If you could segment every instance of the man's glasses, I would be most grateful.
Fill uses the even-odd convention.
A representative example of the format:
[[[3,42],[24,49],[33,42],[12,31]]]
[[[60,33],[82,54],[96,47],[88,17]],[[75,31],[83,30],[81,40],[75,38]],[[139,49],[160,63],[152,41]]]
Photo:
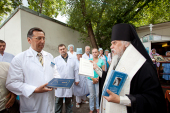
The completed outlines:
[[[43,40],[41,39],[45,40],[45,37],[35,37],[35,39],[39,40]]]

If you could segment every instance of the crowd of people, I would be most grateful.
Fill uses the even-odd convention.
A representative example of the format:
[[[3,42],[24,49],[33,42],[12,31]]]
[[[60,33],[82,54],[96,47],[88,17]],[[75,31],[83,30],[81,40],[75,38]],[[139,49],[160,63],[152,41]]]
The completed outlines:
[[[72,113],[72,104],[73,94],[76,98],[76,107],[80,108],[81,103],[89,104],[90,113],[93,113],[95,107],[97,112],[98,113],[161,113],[165,113],[166,111],[165,101],[159,81],[157,77],[157,73],[152,61],[141,42],[133,26],[129,24],[118,24],[112,27],[111,46],[111,53],[107,50],[103,51],[103,48],[90,48],[90,46],[85,46],[85,53],[82,52],[82,48],[76,48],[76,52],[73,44],[69,44],[67,48],[65,44],[58,44],[58,50],[60,55],[54,58],[51,54],[43,50],[45,43],[45,32],[39,28],[32,28],[28,31],[27,40],[30,45],[30,48],[14,57],[13,55],[5,52],[6,43],[2,40],[0,40],[0,79],[1,90],[0,97],[0,112],[5,113],[9,112],[18,113],[62,113],[63,102],[65,102],[66,113]],[[128,74],[128,78],[119,96],[108,90],[109,97],[101,96],[102,90],[108,80],[111,70],[121,71]],[[70,89],[58,88],[51,88],[47,87],[49,81],[54,78],[71,79],[75,79],[74,85]],[[88,59],[93,65],[94,73],[94,77],[87,77],[79,75],[79,68],[80,58]],[[86,99],[87,95],[89,98],[89,103]],[[168,66],[164,65],[165,70]],[[19,99],[16,99],[18,95]]]
[[[161,67],[162,66],[161,70],[162,68],[163,72],[162,78],[168,82],[169,82],[170,78],[170,63],[162,63]],[[155,61],[157,60],[153,57],[155,56],[159,56],[159,55],[156,51],[156,49],[152,49],[150,55],[151,58],[154,66],[157,70],[159,70],[160,64],[161,63]],[[170,51],[167,51],[165,54],[166,57],[170,57]]]
[[[99,78],[98,74],[94,71],[94,78],[87,77],[78,75],[80,58],[88,59],[93,61],[97,63],[97,65],[105,71],[108,68],[111,61],[111,58],[108,50],[105,51],[106,55],[103,54],[103,50],[101,47],[100,49],[94,48],[92,50],[92,54],[90,54],[90,46],[86,46],[84,55],[82,52],[82,48],[77,48],[75,53],[73,44],[68,45],[68,50],[66,45],[62,44],[58,45],[58,48],[60,55],[54,58],[51,54],[47,52],[42,50],[44,46],[45,42],[45,33],[39,28],[33,28],[28,31],[27,38],[31,46],[29,49],[21,53],[14,57],[14,55],[4,52],[6,47],[6,42],[0,39],[0,46],[1,50],[0,59],[1,62],[9,62],[1,64],[1,65],[9,67],[5,71],[5,78],[2,83],[7,91],[14,95],[14,101],[16,97],[19,94],[20,106],[20,111],[23,112],[27,111],[32,112],[34,111],[42,113],[45,112],[52,112],[54,108],[53,104],[55,99],[55,112],[56,113],[62,113],[63,101],[65,101],[66,111],[68,113],[72,113],[72,103],[71,103],[73,95],[76,97],[76,107],[79,108],[81,103],[85,103],[85,104],[89,103],[89,106],[91,113],[94,109],[94,100],[96,97],[96,108],[99,113],[99,84],[98,82]],[[68,89],[60,88],[53,90],[45,87],[49,81],[54,77],[56,78],[75,79],[75,82],[72,88]],[[90,103],[85,99],[89,93]],[[56,66],[49,66],[52,61]],[[52,98],[54,94],[56,99]],[[2,108],[6,111],[5,107]],[[6,76],[8,72],[8,77]],[[6,86],[4,85],[6,81]],[[9,70],[10,63],[11,65]]]

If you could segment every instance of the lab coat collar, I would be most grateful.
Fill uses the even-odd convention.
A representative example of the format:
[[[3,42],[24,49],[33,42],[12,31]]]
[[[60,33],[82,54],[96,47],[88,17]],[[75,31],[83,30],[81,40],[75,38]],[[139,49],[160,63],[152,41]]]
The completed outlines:
[[[66,58],[68,59],[68,53]],[[64,57],[62,55],[61,57],[64,59]]]
[[[28,52],[27,56],[32,56],[36,57],[38,52],[34,50],[30,47],[28,50]],[[46,57],[47,54],[48,53],[42,50],[41,52],[43,56],[45,55]]]
[[[70,57],[68,53],[67,52],[68,58],[69,59],[71,59],[71,55]],[[61,55],[60,54],[60,58],[62,58],[63,59]]]

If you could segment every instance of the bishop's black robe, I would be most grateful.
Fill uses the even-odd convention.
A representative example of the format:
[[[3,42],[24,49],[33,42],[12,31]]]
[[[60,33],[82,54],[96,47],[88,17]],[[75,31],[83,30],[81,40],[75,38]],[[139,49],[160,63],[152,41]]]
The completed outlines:
[[[147,60],[143,65],[137,72],[134,76],[131,81],[130,90],[130,94],[127,94],[127,95],[131,101],[131,107],[127,107],[127,112],[130,113],[166,113],[166,107],[164,95],[158,78],[156,70]],[[102,76],[103,77],[99,79],[99,100],[101,97],[103,85],[107,74],[107,72],[103,72]]]

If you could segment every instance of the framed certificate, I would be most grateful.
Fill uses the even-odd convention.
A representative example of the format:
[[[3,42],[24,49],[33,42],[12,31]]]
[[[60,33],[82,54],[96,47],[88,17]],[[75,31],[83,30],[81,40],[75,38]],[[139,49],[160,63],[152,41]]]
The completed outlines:
[[[81,75],[89,77],[94,77],[93,64],[94,63],[89,62],[91,61],[86,59],[80,58],[79,71],[79,75]]]

